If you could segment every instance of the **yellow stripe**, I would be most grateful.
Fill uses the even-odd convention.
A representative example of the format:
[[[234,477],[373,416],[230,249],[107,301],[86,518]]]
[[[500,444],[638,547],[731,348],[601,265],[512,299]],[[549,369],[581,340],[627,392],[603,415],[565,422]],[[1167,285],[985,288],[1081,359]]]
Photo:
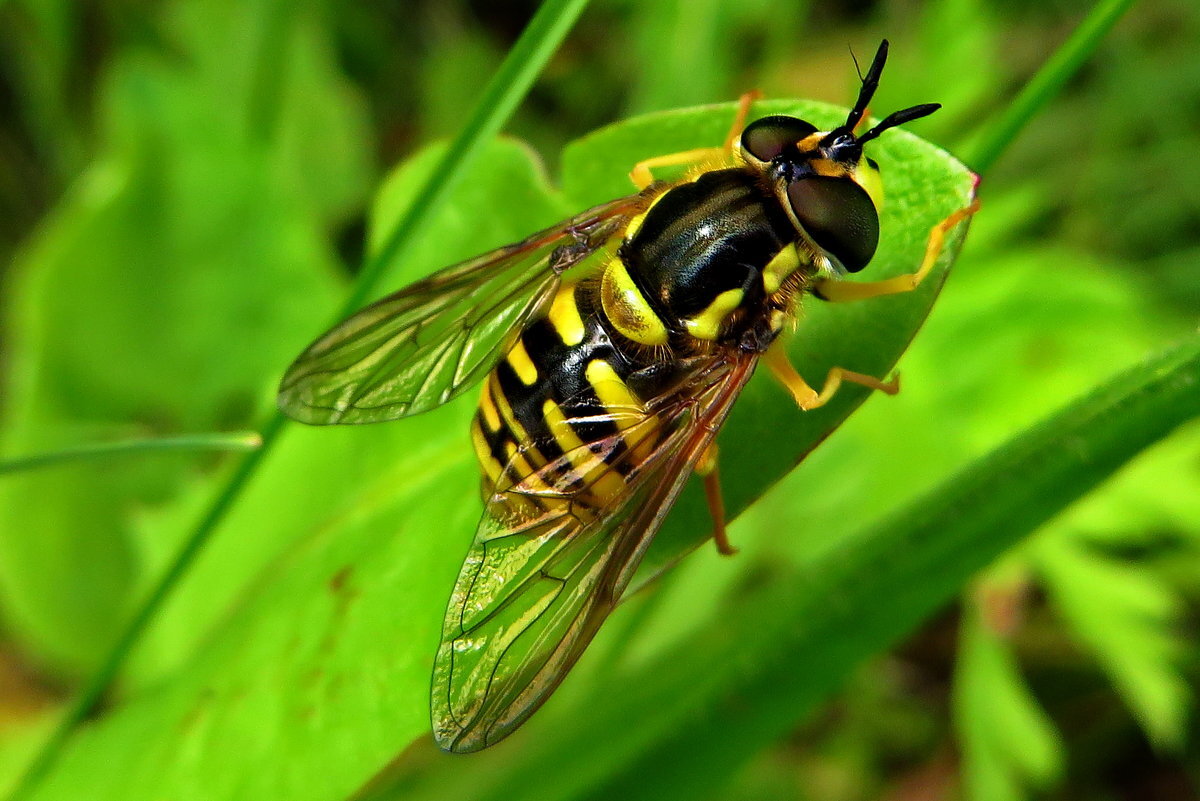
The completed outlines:
[[[491,397],[494,401],[504,424],[508,429],[513,439],[518,442],[527,443],[532,440],[522,425],[517,419],[499,383],[500,382],[494,371],[489,378],[488,387]],[[536,457],[537,453],[536,449],[531,449],[526,453],[531,457]],[[539,465],[545,463],[534,458],[530,459]]]
[[[621,333],[633,341],[648,345],[662,345],[668,342],[668,331],[659,317],[655,313],[630,276],[626,265],[619,256],[614,256],[605,267],[601,283],[601,303],[607,317]]]
[[[587,487],[597,505],[603,504],[625,492],[625,483],[622,477],[598,456],[594,454],[579,438],[556,403],[548,398],[543,405],[543,413],[549,430],[573,467]]]
[[[556,294],[548,314],[549,320],[564,343],[569,346],[577,346],[583,341],[586,331],[585,327],[579,312],[575,294],[575,285],[568,285],[560,288]]]
[[[537,469],[532,466],[523,453],[519,452],[515,443],[508,441],[505,448],[509,463],[509,468],[514,484],[524,484],[526,488],[535,493],[547,493],[552,492],[551,488],[543,481]]]
[[[644,463],[654,451],[653,436],[659,426],[655,415],[647,413],[645,407],[630,391],[625,383],[607,361],[596,359],[588,363],[585,374],[601,402],[610,413],[617,426],[624,436],[626,445],[632,452],[638,464]]]
[[[494,486],[502,472],[503,466],[491,455],[490,448],[476,419],[471,425],[471,436],[473,445],[484,476]]]
[[[635,237],[645,219],[648,210],[630,219],[626,226],[623,237],[627,241]]]
[[[773,257],[763,270],[762,277],[764,288],[767,294],[773,294],[778,291],[784,280],[795,272],[800,267],[800,259],[798,251],[794,244],[789,244]]]
[[[526,350],[521,339],[517,340],[506,356],[507,360],[523,383],[528,386],[532,386],[537,380],[537,370]]]
[[[517,419],[500,385],[496,375],[493,371],[490,378],[491,395],[505,424],[509,429],[514,438],[518,441],[526,441],[530,439],[527,433]]]
[[[479,401],[479,408],[490,432],[494,433],[500,430],[501,422],[492,394],[490,384],[485,382]]]
[[[716,340],[720,333],[720,328],[730,313],[738,307],[742,301],[744,294],[742,289],[732,289],[720,293],[707,308],[694,317],[683,321],[689,333],[696,338],[706,340]]]
[[[865,158],[858,163],[854,178],[868,194],[878,211],[882,210],[884,199],[884,189],[881,176],[878,170],[871,167]]]
[[[811,153],[817,151],[820,147],[820,141],[829,133],[820,131],[812,134],[796,143],[798,151],[802,154]]]
[[[840,162],[836,162],[830,159],[820,158],[814,158],[807,162],[808,169],[811,169],[815,174],[826,177],[832,177],[837,178],[851,175],[850,170]]]

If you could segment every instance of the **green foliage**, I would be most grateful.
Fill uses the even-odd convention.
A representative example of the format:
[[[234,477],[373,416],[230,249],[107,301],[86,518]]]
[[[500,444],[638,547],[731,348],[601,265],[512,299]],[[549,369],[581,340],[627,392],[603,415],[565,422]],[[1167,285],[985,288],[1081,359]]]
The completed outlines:
[[[13,455],[55,449],[119,432],[189,432],[248,426],[270,402],[269,376],[308,337],[314,317],[330,314],[338,292],[324,231],[364,189],[367,177],[359,143],[366,137],[360,112],[334,71],[315,19],[297,14],[279,35],[288,39],[289,68],[278,77],[273,141],[261,142],[247,131],[247,109],[257,66],[226,58],[226,44],[232,32],[251,26],[262,9],[248,6],[230,15],[213,6],[180,5],[173,10],[174,45],[190,67],[136,49],[112,65],[101,87],[104,147],[22,252],[8,277],[7,355],[15,367],[7,383],[2,450]],[[189,474],[192,461],[164,459],[153,462],[87,465],[8,478],[0,487],[0,586],[9,628],[37,658],[69,672],[89,669],[112,640],[153,566],[142,565],[129,511],[171,497]],[[158,550],[178,541],[177,531]]]
[[[265,756],[255,744],[272,731],[296,765],[312,765],[313,776],[298,768],[281,775],[262,771],[251,786],[240,780],[236,792],[318,798],[353,789],[355,781],[408,739],[423,739],[428,730],[427,682],[446,590],[477,518],[476,469],[462,442],[472,404],[468,400],[411,421],[381,428],[289,429],[150,632],[130,670],[147,689],[130,697],[114,715],[78,740],[39,798],[75,793],[85,776],[93,797],[152,795],[171,787],[186,795],[192,776],[219,764],[232,776],[244,776]],[[732,116],[732,105],[632,120],[588,138],[567,152],[563,195],[552,192],[525,149],[509,141],[489,146],[470,182],[461,184],[392,281],[399,284],[483,246],[508,242],[592,202],[594,194],[625,191],[632,146],[660,153],[682,141],[718,141]],[[900,272],[919,260],[928,227],[968,200],[972,176],[939,151],[899,132],[881,142],[875,156],[894,173],[880,271]],[[929,292],[891,304],[866,328],[836,315],[857,312],[851,305],[808,319],[798,340],[806,354],[814,341],[836,339],[834,328],[863,328],[865,334],[844,344],[846,358],[880,372],[898,355],[933,297]],[[372,231],[389,231],[403,214],[441,153],[434,149],[397,172],[381,190]],[[794,429],[794,438],[772,442],[774,468],[780,475],[849,412],[851,392],[838,408]],[[703,516],[703,500],[689,496],[669,522],[654,564],[666,564],[703,539],[705,528],[687,522]],[[796,419],[788,396],[765,383],[750,388],[732,428],[761,425],[762,416]],[[139,528],[145,542],[154,544],[193,517],[210,490],[198,488],[179,503],[164,505]],[[727,490],[736,509],[763,490],[763,476],[735,470]],[[144,777],[128,774],[129,748],[161,731],[177,732],[149,753],[137,746]],[[763,454],[763,442],[739,442],[733,437],[726,454],[733,466]],[[336,771],[321,761],[320,753],[340,741],[343,761]],[[844,112],[810,105],[800,110],[811,118],[844,116]],[[389,677],[384,712],[372,683],[372,675]],[[937,205],[909,199],[932,186],[942,186]],[[207,784],[204,798],[234,795],[234,787]],[[483,220],[460,213],[465,207],[495,209]],[[296,499],[296,476],[305,476],[305,493]]]
[[[478,769],[465,774],[456,758],[410,760],[385,791],[367,794],[370,799],[460,796],[501,799],[524,793],[537,798],[690,798],[725,781],[733,767],[784,731],[834,688],[856,662],[938,607],[975,571],[1152,442],[1200,413],[1200,399],[1193,391],[1200,374],[1200,337],[1130,370],[959,473],[932,493],[860,531],[832,531],[811,557],[792,566],[758,563],[734,582],[716,609],[702,608],[713,584],[688,575],[669,589],[689,595],[682,607],[700,619],[689,632],[663,634],[674,622],[664,604],[621,611],[597,642],[605,657],[582,667],[586,678],[569,682],[536,718],[508,742],[471,759]],[[1046,725],[1000,653],[980,653],[976,642],[970,655],[977,693],[994,693],[1000,680],[1009,699],[1020,701],[1023,709],[1000,708],[1003,725],[1019,724],[1024,730],[1005,732],[1004,750],[987,766],[995,769],[1015,754],[1014,736],[1042,753],[1020,752],[1018,764],[1044,781],[1059,771]]]
[[[261,439],[257,433],[215,434],[162,438],[122,440],[87,444],[61,450],[41,453],[0,462],[0,474],[22,472],[60,464],[91,459],[103,459],[118,455],[140,455],[156,451],[183,450],[206,451],[253,451],[261,445]]]
[[[1187,710],[1191,694],[1178,669],[1187,644],[1181,640],[1179,626],[1181,602],[1164,581],[1143,567],[1122,563],[1095,553],[1077,538],[1058,536],[1039,539],[1033,557],[1053,604],[1082,643],[1093,652],[1155,746],[1165,749],[1177,749],[1184,743]]]
[[[1024,590],[1019,577],[1015,586],[1004,579],[988,578],[976,594],[978,605],[967,605],[959,636],[959,648],[955,679],[955,718],[964,750],[964,782],[971,798],[980,801],[1018,801],[1032,790],[1045,790],[1062,778],[1065,756],[1061,738],[1022,678],[1016,659],[1005,640],[1006,631],[1014,622],[987,618],[987,611],[998,617],[1011,609]]]
[[[986,161],[1010,152],[983,184],[984,209],[936,312],[924,320],[959,240],[921,293],[843,306],[808,304],[791,356],[811,381],[833,364],[885,375],[924,322],[903,363],[904,391],[850,414],[868,395],[852,386],[827,408],[804,415],[763,375],[751,383],[722,436],[722,472],[740,556],[722,560],[702,544],[709,526],[701,497],[691,487],[655,544],[640,581],[554,700],[509,742],[465,761],[436,753],[428,740],[427,680],[446,595],[479,513],[475,469],[465,444],[466,399],[424,417],[376,428],[284,429],[122,667],[113,703],[76,735],[35,797],[344,798],[375,776],[365,798],[897,798],[916,779],[975,800],[1102,796],[1104,762],[1128,763],[1135,723],[1163,757],[1197,764],[1187,733],[1195,667],[1187,623],[1200,599],[1197,429],[1186,429],[1134,460],[1138,452],[1196,413],[1196,337],[1149,363],[1141,359],[1192,330],[1200,279],[1193,225],[1194,37],[1200,11],[1145,4],[1074,83],[1067,84],[1127,2],[1103,2],[1063,57],[1012,106],[1007,100],[1088,9],[992,7],[974,0],[937,0],[911,19],[877,8],[894,51],[875,110],[938,99],[947,107],[913,129]],[[15,24],[0,53],[20,113],[0,124],[6,156],[28,135],[42,184],[25,192],[29,167],[0,161],[0,247],[24,237],[4,281],[0,450],[5,460],[89,443],[252,428],[269,416],[275,376],[350,293],[383,291],[630,189],[625,172],[637,158],[721,141],[733,112],[730,104],[634,118],[587,135],[563,148],[557,189],[525,145],[490,138],[550,53],[525,49],[453,146],[424,148],[384,180],[370,211],[367,278],[352,283],[333,254],[340,228],[363,207],[372,172],[366,104],[387,164],[434,132],[455,132],[507,45],[503,26],[451,3],[415,2],[402,18],[334,4],[179,0],[157,10],[81,12],[65,2],[9,0],[0,21]],[[0,688],[8,654],[20,654],[30,673],[68,684],[91,669],[237,468],[230,458],[166,452],[0,476]],[[730,97],[749,87],[846,100],[855,85],[844,42],[868,52],[878,36],[847,28],[846,10],[795,3],[596,3],[512,126],[556,155],[560,144],[625,106],[644,111]],[[939,150],[900,131],[877,143],[888,191],[882,250],[865,279],[912,269],[930,225],[966,202],[970,174]],[[23,712],[0,692],[0,791],[18,774],[62,710],[45,700]],[[968,585],[956,646],[934,647],[955,625],[945,614],[894,657],[860,664],[901,639]],[[823,104],[773,101],[756,109],[837,120]],[[466,181],[428,183],[466,152],[479,146]],[[1012,149],[1012,131],[1066,87]],[[836,435],[792,473],[790,467],[836,427]],[[46,210],[36,231],[20,224],[40,202]],[[84,50],[100,25],[105,57]],[[583,4],[560,1],[560,27]]]

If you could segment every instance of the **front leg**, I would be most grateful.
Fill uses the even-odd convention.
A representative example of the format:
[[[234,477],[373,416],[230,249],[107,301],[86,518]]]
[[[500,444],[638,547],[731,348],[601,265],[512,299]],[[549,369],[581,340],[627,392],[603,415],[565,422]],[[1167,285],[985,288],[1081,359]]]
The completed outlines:
[[[639,190],[643,190],[654,181],[652,169],[661,167],[700,163],[706,161],[728,163],[731,159],[736,145],[745,126],[751,105],[762,96],[757,90],[743,94],[739,100],[738,111],[722,147],[699,148],[650,158],[636,163],[630,173],[630,179]]]
[[[812,292],[819,298],[833,302],[845,302],[866,299],[884,295],[904,293],[915,290],[931,272],[942,250],[946,234],[958,224],[978,211],[980,205],[977,199],[968,206],[953,213],[932,228],[927,243],[924,260],[916,272],[874,282],[857,282],[826,278],[817,280]]]
[[[725,156],[721,148],[710,147],[695,149],[654,157],[638,162],[630,172],[630,179],[639,190],[643,190],[655,181],[651,170],[660,167],[699,163],[704,161],[721,159]]]

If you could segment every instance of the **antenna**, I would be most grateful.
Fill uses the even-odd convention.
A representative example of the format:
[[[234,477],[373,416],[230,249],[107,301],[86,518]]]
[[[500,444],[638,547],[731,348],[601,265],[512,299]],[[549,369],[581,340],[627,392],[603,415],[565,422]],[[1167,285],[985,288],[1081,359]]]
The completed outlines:
[[[883,119],[880,123],[856,138],[860,145],[861,144],[880,135],[885,130],[931,114],[942,107],[937,103],[927,103],[894,112]]]
[[[858,98],[847,118],[845,127],[852,132],[861,120],[871,99],[878,87],[881,74],[885,64],[889,47],[889,41],[884,39],[880,45],[865,78],[861,78],[862,84]],[[855,59],[856,70],[858,65]]]

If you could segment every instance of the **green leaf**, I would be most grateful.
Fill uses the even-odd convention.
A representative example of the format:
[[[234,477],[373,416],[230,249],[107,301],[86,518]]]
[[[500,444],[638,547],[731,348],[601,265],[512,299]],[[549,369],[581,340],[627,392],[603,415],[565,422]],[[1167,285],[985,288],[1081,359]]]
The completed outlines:
[[[277,146],[248,137],[245,117],[256,53],[229,46],[264,13],[262,4],[244,4],[232,13],[199,4],[179,4],[163,10],[175,52],[124,51],[103,76],[99,110],[104,132],[102,149],[16,259],[5,295],[6,352],[13,368],[5,379],[1,450],[11,456],[69,447],[91,440],[243,427],[255,422],[271,403],[270,376],[307,338],[314,318],[330,313],[340,290],[325,231],[361,195],[366,183],[364,116],[333,67],[321,35],[306,15],[291,13],[282,32],[293,56],[278,77]],[[142,563],[131,519],[138,509],[170,499],[197,465],[195,458],[165,457],[153,461],[79,466],[9,478],[0,487],[0,599],[11,634],[37,661],[71,674],[89,668],[111,643],[134,599],[158,565]],[[161,548],[178,540],[174,532],[153,545]]]
[[[1183,659],[1188,647],[1182,627],[1183,602],[1163,581],[1146,567],[1117,561],[1092,551],[1080,537],[1040,537],[1032,551],[1035,565],[1053,605],[1068,624],[1071,632],[1095,655],[1153,744],[1164,750],[1178,749],[1184,743],[1187,729],[1187,714],[1192,694],[1183,672]]]
[[[24,709],[14,714],[11,709],[6,709],[4,717],[0,722],[0,797],[8,797],[27,763],[36,756],[38,750],[57,724],[63,709],[54,705],[48,705],[44,708]],[[23,688],[6,685],[5,691],[12,694],[13,702],[18,705],[27,700],[18,696]]]
[[[267,797],[324,798],[344,796],[407,741],[428,729],[428,678],[446,596],[479,514],[477,475],[465,436],[470,399],[395,426],[287,429],[210,548],[204,552],[136,653],[132,669],[138,685],[155,687],[135,694],[99,727],[82,733],[38,797],[78,792],[78,782],[93,782],[90,797],[151,798],[167,786],[195,798],[237,797],[242,791]],[[560,210],[526,148],[505,140],[487,146],[473,180],[462,184],[431,224],[438,236],[401,268],[423,273],[477,249],[511,241],[558,218]],[[387,230],[440,154],[435,149],[421,155],[385,183],[375,215],[376,224]],[[149,543],[191,523],[212,495],[213,481],[196,485],[183,502],[143,517],[144,539]],[[255,769],[274,747],[308,765],[288,775]],[[253,776],[235,787],[194,781],[217,765],[226,777]],[[479,221],[459,210],[492,207],[507,211]],[[156,740],[171,731],[161,749],[146,753],[137,743]],[[337,767],[324,764],[330,747],[340,754]],[[498,193],[522,202],[496,206]],[[132,763],[145,766],[145,773],[128,773]]]
[[[477,512],[474,469],[466,433],[474,398],[469,396],[436,411],[395,425],[308,428],[291,426],[283,435],[242,502],[232,510],[222,532],[205,551],[154,622],[135,653],[129,670],[144,682],[190,658],[198,644],[215,634],[210,627],[222,624],[228,607],[280,553],[331,525],[329,517],[361,507],[368,515],[378,503],[392,504],[388,486],[377,486],[376,476],[396,470],[423,474],[428,453],[457,452],[465,485],[472,488],[461,504]],[[396,265],[387,277],[389,286],[402,285],[450,262],[468,258],[480,250],[514,241],[565,216],[564,208],[528,149],[514,140],[502,140],[484,148],[481,160],[486,163],[452,193],[445,209],[430,222],[430,235],[413,244],[408,261]],[[370,249],[376,251],[445,153],[443,144],[422,151],[387,178],[378,194],[369,235]],[[141,517],[141,542],[156,543],[193,523],[211,497],[212,481],[197,485],[184,502]],[[464,553],[473,525],[452,533],[441,523],[421,524],[430,539],[457,535]],[[502,193],[504,212],[479,217],[461,210],[496,207]],[[446,600],[436,592],[433,607]],[[391,537],[390,528],[377,533]]]
[[[1030,691],[1021,675],[1014,655],[1003,638],[985,619],[979,606],[970,603],[965,610],[960,632],[954,684],[954,719],[963,754],[964,781],[971,801],[1020,801],[1031,796],[1033,790],[1046,790],[1062,776],[1065,756],[1060,736]]]
[[[472,771],[463,771],[461,760],[412,759],[400,765],[384,790],[366,795],[371,799],[469,797],[474,799],[693,798],[712,791],[747,756],[788,729],[833,690],[860,660],[888,645],[954,596],[971,575],[1101,481],[1146,447],[1200,414],[1200,335],[1120,375],[960,473],[938,489],[853,535],[826,542],[801,566],[762,566],[745,577],[718,612],[680,638],[669,638],[659,648],[646,647],[662,633],[652,625],[629,643],[626,623],[645,609],[626,607],[609,625],[615,636],[598,645],[622,652],[564,685],[549,705],[509,741],[472,758]],[[1048,771],[1054,760],[1043,754],[1037,764]]]
[[[462,130],[442,158],[435,177],[425,182],[387,238],[363,265],[343,303],[341,316],[358,307],[377,287],[378,279],[391,263],[408,257],[415,231],[441,209],[442,201],[475,165],[475,157],[504,124],[586,4],[587,0],[546,0],[486,87]],[[261,427],[262,447],[239,462],[199,515],[156,578],[74,700],[67,714],[27,769],[13,795],[15,799],[27,795],[56,764],[67,741],[111,689],[131,654],[178,586],[181,579],[188,575],[210,538],[242,496],[249,479],[256,476],[260,465],[287,421],[277,410]],[[260,57],[258,77],[250,97],[258,101],[274,94],[263,86],[277,86],[272,66]],[[256,107],[251,109],[250,131],[261,141],[273,126],[274,110],[266,114]],[[281,31],[279,6],[268,7],[267,45],[259,50],[271,55],[280,49],[270,38]]]
[[[90,798],[159,796],[219,798],[236,795],[319,799],[347,793],[411,740],[428,737],[428,676],[445,600],[478,516],[477,471],[467,445],[468,400],[421,417],[374,428],[288,429],[173,600],[138,657],[139,672],[158,680],[77,737],[37,798],[77,795],[84,782]],[[599,197],[630,192],[626,171],[638,155],[721,141],[734,113],[729,105],[639,118],[597,133],[568,151],[564,196],[552,196],[525,150],[512,143],[496,143],[427,228],[428,239],[402,267],[406,279],[477,249],[511,240]],[[889,178],[883,242],[872,278],[914,269],[931,225],[969,200],[973,176],[942,152],[902,132],[891,132],[873,150]],[[739,509],[830,431],[866,393],[849,390],[832,406],[803,419],[786,394],[766,382],[755,382],[729,426],[730,501]],[[954,250],[949,249],[936,277],[915,294],[850,306],[811,311],[794,348],[802,368],[819,378],[835,358],[856,369],[885,373],[923,318]],[[672,561],[706,537],[702,499],[691,493],[673,517],[655,560],[658,566]],[[428,155],[389,182],[376,213],[377,224],[396,218],[433,157]],[[152,524],[163,532],[188,519],[212,489],[206,485]],[[761,111],[792,110],[826,121],[844,117],[844,111],[812,104],[774,103]],[[285,773],[258,770],[268,757],[289,763]],[[762,473],[735,468],[762,462]],[[463,235],[483,225],[481,239]],[[336,766],[323,757],[337,752]]]

